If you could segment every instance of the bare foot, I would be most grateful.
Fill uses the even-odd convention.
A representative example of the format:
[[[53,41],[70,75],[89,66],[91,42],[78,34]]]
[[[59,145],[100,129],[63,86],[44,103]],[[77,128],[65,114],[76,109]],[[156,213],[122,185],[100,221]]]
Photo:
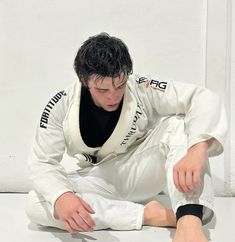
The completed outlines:
[[[185,215],[179,219],[177,223],[177,227],[175,235],[173,239],[173,242],[208,242],[208,240],[203,232],[202,228],[202,224],[200,219],[195,216],[189,215]]]
[[[145,205],[144,218],[144,225],[159,227],[176,227],[176,218],[172,209],[165,208],[160,202],[156,201],[151,201]]]

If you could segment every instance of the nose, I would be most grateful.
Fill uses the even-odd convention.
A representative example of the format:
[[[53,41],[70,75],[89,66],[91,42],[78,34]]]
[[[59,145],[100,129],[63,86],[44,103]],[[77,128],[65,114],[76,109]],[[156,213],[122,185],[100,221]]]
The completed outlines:
[[[115,91],[111,91],[108,96],[108,100],[112,103],[110,104],[116,104],[116,103],[118,100],[118,95],[116,91],[114,90]]]

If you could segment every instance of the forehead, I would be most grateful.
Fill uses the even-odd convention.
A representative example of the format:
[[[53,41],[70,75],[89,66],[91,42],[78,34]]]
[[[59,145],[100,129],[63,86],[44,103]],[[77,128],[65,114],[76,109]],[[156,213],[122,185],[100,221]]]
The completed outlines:
[[[119,86],[123,84],[127,81],[128,76],[123,73],[122,73],[116,77],[105,77],[97,75],[93,75],[91,76],[89,81],[90,83],[91,84],[98,87],[115,87]]]

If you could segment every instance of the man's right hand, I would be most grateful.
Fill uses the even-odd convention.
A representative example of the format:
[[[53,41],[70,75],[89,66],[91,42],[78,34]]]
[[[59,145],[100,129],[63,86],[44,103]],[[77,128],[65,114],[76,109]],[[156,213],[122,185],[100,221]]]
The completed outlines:
[[[65,228],[69,233],[84,232],[93,231],[95,224],[90,215],[92,213],[94,213],[94,210],[80,197],[71,192],[67,192],[63,194],[56,200],[55,205],[55,210],[56,214],[58,217],[62,222]]]

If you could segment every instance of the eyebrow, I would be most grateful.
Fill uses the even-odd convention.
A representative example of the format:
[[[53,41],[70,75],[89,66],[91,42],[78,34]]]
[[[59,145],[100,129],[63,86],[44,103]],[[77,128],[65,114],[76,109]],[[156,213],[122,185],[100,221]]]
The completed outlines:
[[[118,88],[122,86],[127,83],[127,80],[126,80],[118,86],[115,86],[115,88]],[[95,88],[99,90],[108,90],[108,88],[100,88],[96,86]]]

